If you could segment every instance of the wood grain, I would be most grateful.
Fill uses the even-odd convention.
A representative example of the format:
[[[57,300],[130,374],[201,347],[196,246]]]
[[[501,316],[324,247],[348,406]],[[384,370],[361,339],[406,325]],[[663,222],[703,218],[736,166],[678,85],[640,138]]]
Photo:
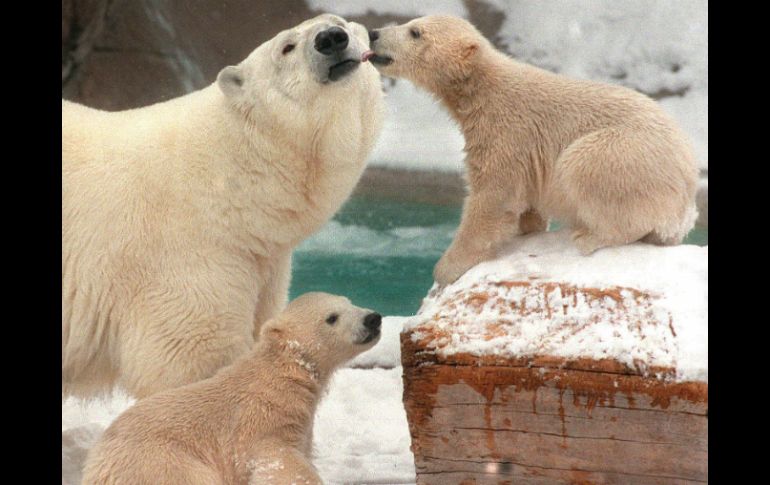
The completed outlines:
[[[616,362],[585,359],[572,361],[546,356],[529,359],[480,358],[467,355],[440,356],[419,347],[406,332],[402,337],[402,360],[404,367],[404,401],[408,417],[419,484],[677,484],[706,482],[708,474],[708,385],[702,382],[672,383],[669,370],[659,369],[660,377],[643,375]]]

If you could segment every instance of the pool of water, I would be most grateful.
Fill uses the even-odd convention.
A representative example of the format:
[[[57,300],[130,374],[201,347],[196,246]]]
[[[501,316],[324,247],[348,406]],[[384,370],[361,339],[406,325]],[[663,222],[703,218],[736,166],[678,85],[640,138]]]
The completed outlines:
[[[451,242],[460,219],[461,206],[427,204],[368,197],[352,197],[323,229],[300,245],[294,253],[290,299],[309,291],[323,291],[347,296],[357,305],[371,308],[385,315],[412,315],[417,311],[423,297],[433,284],[432,271],[435,264]],[[684,242],[703,246],[708,244],[708,229],[695,228]],[[554,222],[548,230],[559,229],[559,224]]]

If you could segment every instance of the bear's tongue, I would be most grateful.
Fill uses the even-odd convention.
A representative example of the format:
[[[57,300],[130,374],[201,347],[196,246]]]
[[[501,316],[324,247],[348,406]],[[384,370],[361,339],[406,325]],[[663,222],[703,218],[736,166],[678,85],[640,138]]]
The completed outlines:
[[[371,57],[375,56],[375,55],[374,51],[370,50],[368,50],[364,52],[361,57],[361,62],[367,62]]]

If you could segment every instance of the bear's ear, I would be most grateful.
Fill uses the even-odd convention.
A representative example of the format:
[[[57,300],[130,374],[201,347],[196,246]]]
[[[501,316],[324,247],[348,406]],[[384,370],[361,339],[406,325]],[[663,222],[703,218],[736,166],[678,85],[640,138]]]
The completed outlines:
[[[271,319],[264,323],[261,329],[260,334],[260,339],[263,340],[269,338],[278,340],[283,336],[284,332],[279,326],[278,321],[274,319]]]
[[[232,98],[238,96],[243,92],[244,76],[242,70],[239,66],[227,66],[218,73],[217,82],[222,92],[227,96]]]
[[[461,56],[463,60],[468,60],[472,56],[478,51],[479,46],[477,42],[473,41],[463,45],[462,49]]]

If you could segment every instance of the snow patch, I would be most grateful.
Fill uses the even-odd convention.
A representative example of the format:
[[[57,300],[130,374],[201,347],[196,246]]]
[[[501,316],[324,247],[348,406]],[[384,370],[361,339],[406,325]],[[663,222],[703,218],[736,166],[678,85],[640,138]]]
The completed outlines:
[[[382,320],[380,341],[374,347],[358,356],[349,362],[345,367],[358,368],[369,368],[373,367],[388,368],[393,368],[401,365],[400,334],[406,321],[410,318],[408,317],[386,317]]]
[[[96,443],[103,432],[115,418],[133,404],[135,400],[122,392],[118,391],[109,396],[84,400],[70,397],[62,401],[62,485],[79,485],[82,478],[82,471],[88,452]]]
[[[349,16],[360,16],[370,13],[381,15],[394,15],[410,17],[438,14],[453,15],[467,18],[468,12],[462,0],[436,0],[416,2],[412,0],[392,0],[385,2],[378,0],[307,0],[308,6],[313,10],[334,13],[344,17]]]
[[[330,485],[358,483],[415,483],[414,459],[409,447],[411,442],[406,415],[402,402],[403,388],[401,366],[391,369],[339,369],[332,378],[329,395],[321,401],[315,418],[313,461],[325,483]]]
[[[680,97],[675,96],[664,98],[659,101],[664,110],[680,123],[681,128],[688,134],[693,145],[694,153],[700,169],[708,170],[708,92],[707,87],[702,89],[689,91]]]
[[[613,359],[633,367],[674,367],[677,381],[708,381],[708,248],[688,245],[661,247],[641,243],[599,250],[588,258],[579,254],[566,230],[555,232],[523,236],[497,259],[477,265],[453,284],[441,290],[434,285],[417,315],[404,324],[404,331],[414,331],[412,339],[419,340],[428,337],[435,340],[427,344],[443,354],[465,353],[509,357],[551,355],[569,358]],[[545,290],[539,284],[547,282],[567,284],[576,289],[563,296],[561,289]],[[618,294],[597,294],[592,289],[611,289],[626,288]],[[650,298],[642,298],[634,290],[649,294]],[[510,285],[509,281],[526,283]]]
[[[405,80],[391,80],[383,77],[385,88],[386,115],[382,132],[369,159],[372,165],[391,168],[409,168],[428,171],[461,172],[464,166],[464,138],[458,126],[436,98],[429,94],[416,88],[413,84]]]
[[[580,0],[564,0],[548,2],[518,2],[513,6],[507,1],[486,1],[507,15],[500,31],[500,40],[515,58],[565,75],[626,85],[649,94],[665,91],[675,92],[685,89],[695,89],[707,86],[708,72],[708,9],[706,0],[679,0],[672,2],[653,0],[594,0],[587,2]]]

